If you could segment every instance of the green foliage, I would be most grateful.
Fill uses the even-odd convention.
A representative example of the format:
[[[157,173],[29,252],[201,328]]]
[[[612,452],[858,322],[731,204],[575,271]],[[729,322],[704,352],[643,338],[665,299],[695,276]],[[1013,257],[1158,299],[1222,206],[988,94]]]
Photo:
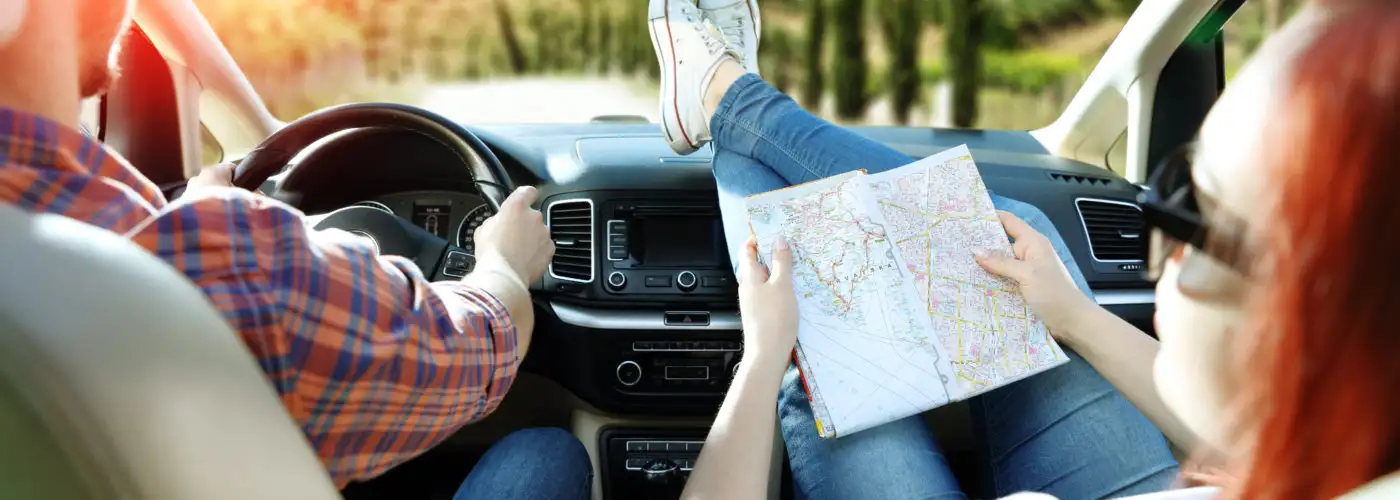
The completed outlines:
[[[867,55],[865,40],[864,5],[863,0],[835,0],[832,12],[833,20],[839,20],[835,23],[833,40],[835,51],[832,70],[835,77],[832,83],[836,105],[836,114],[843,119],[852,120],[860,118],[864,113],[869,97],[866,92],[868,70]]]
[[[258,90],[279,117],[290,118],[359,92],[358,88],[403,80],[471,80],[503,75],[570,74],[616,74],[657,78],[659,71],[648,33],[643,0],[195,0]],[[765,78],[782,90],[797,92],[808,106],[817,106],[829,92],[835,99],[837,113],[846,120],[860,120],[872,99],[888,99],[897,121],[905,122],[931,83],[950,78],[961,106],[959,122],[976,122],[977,94],[988,88],[1015,93],[1061,93],[1060,89],[1089,69],[1076,55],[1025,49],[1060,31],[1128,12],[1141,0],[761,0],[766,20],[760,60]],[[1266,32],[1253,17],[1252,24],[1227,33],[1227,41],[1253,48]],[[920,35],[935,25],[944,35],[943,53],[928,53]],[[882,46],[866,47],[867,34],[878,33]],[[877,55],[882,64],[872,70],[870,60]],[[1241,24],[1243,10],[1231,26]],[[1294,6],[1299,0],[1278,0]]]
[[[986,85],[1024,93],[1038,93],[1060,84],[1067,78],[1082,72],[1079,60],[1072,55],[1030,51],[1031,52],[985,52],[983,59],[983,81]]]
[[[765,40],[760,46],[759,59],[761,71],[767,81],[780,91],[787,92],[791,89],[797,71],[797,67],[794,60],[796,51],[795,36],[787,29],[780,26],[769,26],[765,31]]]

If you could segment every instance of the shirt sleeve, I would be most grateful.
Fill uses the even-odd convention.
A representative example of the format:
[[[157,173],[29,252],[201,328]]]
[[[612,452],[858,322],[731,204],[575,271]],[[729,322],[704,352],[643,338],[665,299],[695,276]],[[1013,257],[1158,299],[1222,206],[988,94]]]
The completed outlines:
[[[248,345],[338,485],[374,476],[432,447],[461,427],[494,411],[515,379],[521,357],[515,327],[503,303],[483,290],[457,282],[428,283],[411,260],[377,254],[372,243],[343,231],[311,231],[298,211],[274,200],[232,190],[220,190],[193,201],[177,202],[154,225],[155,245],[202,287]]]

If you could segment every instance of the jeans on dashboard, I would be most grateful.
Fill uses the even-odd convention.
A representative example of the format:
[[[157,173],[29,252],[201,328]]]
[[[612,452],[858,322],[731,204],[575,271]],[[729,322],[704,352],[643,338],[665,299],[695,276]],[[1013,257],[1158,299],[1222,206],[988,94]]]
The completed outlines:
[[[1178,467],[1161,433],[1078,354],[1066,349],[1070,363],[968,400],[987,483],[966,488],[973,497],[1002,496],[1021,491],[1037,491],[1068,499],[1112,497],[1163,490],[1174,480]],[[914,160],[888,147],[811,115],[786,96],[752,74],[741,77],[725,94],[711,122],[714,151],[713,164],[732,262],[738,262],[738,248],[749,236],[744,207],[744,197],[863,168],[872,174],[906,165]],[[822,439],[817,433],[812,413],[795,368],[788,368],[778,402],[780,424],[799,498],[861,499],[965,498],[932,434],[920,416],[913,416],[837,439]],[[994,205],[1019,217],[1050,240],[1079,287],[1089,295],[1089,286],[1052,222],[1035,206],[992,194]]]
[[[489,448],[466,478],[454,496],[454,500],[493,499],[547,500],[587,500],[591,495],[592,471],[589,457],[584,447],[575,436],[560,428],[532,428],[511,433]]]

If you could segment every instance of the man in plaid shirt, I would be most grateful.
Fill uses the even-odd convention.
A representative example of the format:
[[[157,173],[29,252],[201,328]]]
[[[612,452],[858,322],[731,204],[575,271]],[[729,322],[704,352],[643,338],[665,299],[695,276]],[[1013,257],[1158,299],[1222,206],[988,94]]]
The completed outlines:
[[[231,166],[216,167],[191,180],[187,194],[173,203],[118,155],[77,131],[81,99],[99,94],[111,80],[116,38],[127,30],[135,0],[0,0],[0,153],[0,200],[34,212],[61,214],[124,235],[178,269],[203,290],[248,347],[337,484],[373,477],[437,444],[464,425],[482,419],[501,403],[527,350],[534,321],[527,283],[540,279],[554,250],[529,186],[515,191],[475,235],[477,269],[459,282],[428,282],[408,259],[378,255],[372,244],[343,233],[318,233],[309,229],[300,212],[276,200],[230,187]],[[488,451],[459,491],[459,496],[518,498],[585,498],[590,488],[591,470],[581,443],[562,430],[536,429],[514,433]]]

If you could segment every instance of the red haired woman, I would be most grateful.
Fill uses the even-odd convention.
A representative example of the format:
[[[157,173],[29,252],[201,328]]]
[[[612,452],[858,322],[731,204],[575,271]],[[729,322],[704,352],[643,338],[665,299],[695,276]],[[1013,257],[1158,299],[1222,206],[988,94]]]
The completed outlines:
[[[1219,451],[1232,478],[1220,493],[1239,498],[1331,498],[1351,492],[1381,498],[1400,498],[1400,320],[1400,239],[1387,235],[1400,225],[1400,205],[1391,197],[1400,180],[1400,46],[1400,3],[1380,1],[1321,2],[1302,11],[1284,31],[1272,38],[1230,85],[1203,125],[1197,146],[1155,171],[1143,206],[1155,231],[1151,255],[1158,275],[1156,324],[1161,343],[1134,350],[1139,333],[1070,291],[1074,289],[1042,236],[1003,216],[1015,239],[1016,258],[981,258],[984,268],[1014,278],[1052,328],[1132,400],[1160,398],[1172,415],[1148,415],[1162,428],[1177,420]],[[1145,366],[1155,352],[1155,384],[1134,383],[1148,378],[1133,375],[1133,352]]]
[[[1014,241],[1014,256],[977,256],[984,268],[1017,281],[1028,301],[1061,342],[1079,354],[1159,428],[1184,448],[1226,465],[1219,488],[1180,489],[1137,496],[1142,500],[1226,498],[1303,499],[1339,497],[1400,498],[1400,263],[1400,239],[1389,234],[1400,225],[1400,203],[1391,198],[1400,184],[1400,51],[1400,2],[1378,1],[1321,2],[1304,10],[1263,48],[1233,82],[1204,123],[1198,143],[1155,170],[1142,204],[1154,229],[1151,268],[1157,276],[1157,342],[1080,294],[1048,238],[1007,212],[1001,218]],[[688,494],[745,491],[755,496],[763,488],[768,448],[743,445],[768,440],[776,378],[737,378],[688,486]],[[798,323],[790,280],[791,255],[775,242],[772,276],[757,263],[752,241],[739,260],[746,343],[780,355],[790,350]],[[1091,443],[1070,441],[1057,448],[1067,459]],[[1049,495],[1026,493],[1013,498],[1044,498]]]

